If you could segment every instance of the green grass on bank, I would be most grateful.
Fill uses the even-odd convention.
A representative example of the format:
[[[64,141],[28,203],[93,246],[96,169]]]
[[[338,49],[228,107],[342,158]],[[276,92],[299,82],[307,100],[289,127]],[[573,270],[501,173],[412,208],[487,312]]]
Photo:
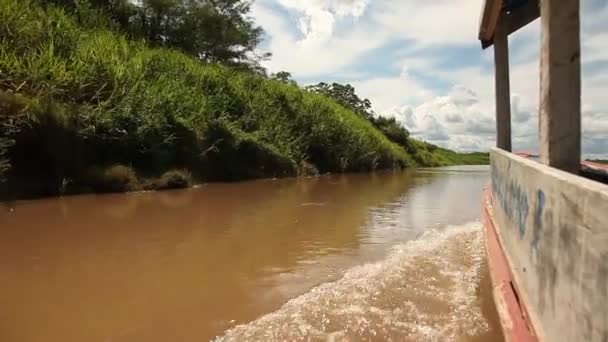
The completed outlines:
[[[468,153],[458,153],[454,151],[439,147],[435,145],[414,139],[409,139],[409,144],[404,148],[412,155],[418,166],[429,166],[433,167],[438,166],[461,165],[486,165],[490,163],[489,153],[478,152]]]
[[[29,0],[0,0],[0,172],[11,164],[3,190],[40,195],[58,194],[62,191],[103,191],[105,180],[118,169],[122,179],[105,188],[109,191],[128,190],[136,177],[138,184],[155,184],[176,169],[188,176],[178,184],[189,184],[192,180],[235,180],[248,178],[288,176],[309,172],[352,172],[419,165],[434,166],[482,160],[479,156],[464,156],[413,140],[407,150],[391,142],[369,122],[326,97],[306,92],[296,86],[265,78],[258,75],[207,64],[175,51],[147,47],[144,43],[131,41],[121,34],[105,28],[84,28],[63,11],[52,7],[42,8]]]
[[[439,148],[437,152],[438,157],[445,161],[443,165],[488,165],[490,162],[489,153],[478,152],[466,153],[457,153],[453,151],[445,149]]]

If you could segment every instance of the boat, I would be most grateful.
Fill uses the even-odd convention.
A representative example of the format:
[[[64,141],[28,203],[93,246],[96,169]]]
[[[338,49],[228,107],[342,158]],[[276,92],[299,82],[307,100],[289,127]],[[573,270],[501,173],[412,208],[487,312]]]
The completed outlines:
[[[484,0],[479,36],[483,50],[493,46],[495,68],[497,143],[490,153],[491,165],[491,179],[482,199],[482,218],[494,300],[505,339],[509,341],[608,341],[608,168],[601,164],[581,161],[580,0]],[[511,153],[511,126],[508,48],[508,35],[541,18],[541,41],[539,131],[539,155]]]

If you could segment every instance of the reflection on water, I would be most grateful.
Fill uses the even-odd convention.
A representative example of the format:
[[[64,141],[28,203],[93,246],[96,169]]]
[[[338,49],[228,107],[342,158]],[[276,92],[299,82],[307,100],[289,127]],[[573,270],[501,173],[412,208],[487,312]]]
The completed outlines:
[[[201,341],[224,335],[229,340],[308,337],[346,339],[361,337],[400,340],[426,338],[435,339],[494,336],[496,329],[486,307],[490,296],[483,293],[483,252],[479,224],[469,223],[479,217],[481,189],[488,177],[486,167],[469,167],[360,175],[326,176],[314,179],[265,180],[233,184],[208,184],[195,189],[157,193],[73,197],[22,202],[0,211],[0,341]]]

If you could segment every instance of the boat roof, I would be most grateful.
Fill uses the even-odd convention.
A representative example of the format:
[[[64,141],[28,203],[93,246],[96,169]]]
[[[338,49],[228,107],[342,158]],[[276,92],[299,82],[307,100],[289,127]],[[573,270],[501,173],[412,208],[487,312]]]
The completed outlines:
[[[485,0],[482,9],[479,31],[479,37],[483,50],[493,45],[495,29],[499,19],[505,21],[508,33],[508,35],[518,30],[540,17],[539,0]]]

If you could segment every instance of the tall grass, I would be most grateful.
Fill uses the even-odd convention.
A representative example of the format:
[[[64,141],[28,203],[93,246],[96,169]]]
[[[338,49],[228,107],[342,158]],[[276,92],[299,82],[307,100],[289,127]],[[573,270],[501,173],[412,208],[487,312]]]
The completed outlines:
[[[296,86],[215,65],[208,65],[178,52],[148,47],[109,29],[80,27],[71,16],[53,7],[43,8],[28,0],[1,0],[0,8],[0,121],[7,122],[17,117],[24,118],[19,133],[3,131],[5,138],[16,141],[8,153],[13,166],[12,177],[21,180],[40,179],[52,189],[69,180],[78,183],[89,168],[123,164],[133,168],[143,177],[158,175],[170,169],[188,169],[197,179],[230,180],[255,177],[295,175],[303,163],[312,164],[321,172],[336,171],[362,171],[382,168],[410,166],[416,163],[403,149],[392,143],[366,120],[323,96],[304,92]]]
[[[414,139],[404,146],[394,144],[368,121],[323,95],[309,93],[293,85],[216,65],[206,64],[176,51],[148,47],[142,42],[132,41],[104,25],[82,24],[60,9],[39,6],[33,0],[0,0],[0,178],[11,163],[12,168],[1,191],[29,192],[36,195],[56,194],[67,187],[82,188],[100,186],[99,179],[109,184],[111,189],[133,188],[136,180],[159,179],[170,170],[181,170],[186,177],[175,184],[190,183],[190,177],[197,180],[236,180],[245,178],[285,176],[301,173],[362,171],[419,165],[433,166],[464,162],[460,155]],[[91,182],[91,170],[102,176]]]

